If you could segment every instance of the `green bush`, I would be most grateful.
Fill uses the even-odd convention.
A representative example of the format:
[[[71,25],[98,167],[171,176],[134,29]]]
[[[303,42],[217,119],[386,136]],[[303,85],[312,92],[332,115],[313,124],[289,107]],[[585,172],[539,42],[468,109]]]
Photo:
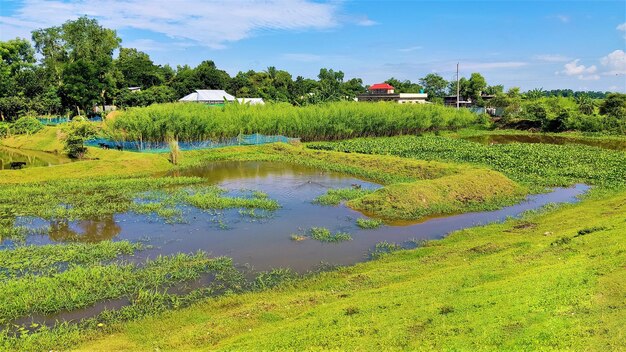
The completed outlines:
[[[67,154],[70,158],[83,158],[88,149],[84,145],[84,141],[96,135],[96,130],[92,123],[83,120],[75,118],[72,122],[68,124],[64,131],[67,133],[64,143]]]
[[[37,132],[43,128],[43,124],[35,118],[31,117],[21,117],[13,123],[9,130],[13,134],[33,134]]]

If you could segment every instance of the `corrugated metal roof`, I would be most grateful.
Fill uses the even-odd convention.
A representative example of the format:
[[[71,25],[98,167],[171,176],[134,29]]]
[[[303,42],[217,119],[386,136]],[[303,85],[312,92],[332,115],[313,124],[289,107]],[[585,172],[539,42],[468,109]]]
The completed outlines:
[[[237,98],[237,99],[241,104],[258,105],[263,105],[265,104],[263,99],[261,98]]]
[[[179,101],[189,101],[206,102],[223,101],[225,100],[230,101],[234,101],[235,97],[227,93],[223,90],[196,90],[196,92],[190,94],[180,99]]]

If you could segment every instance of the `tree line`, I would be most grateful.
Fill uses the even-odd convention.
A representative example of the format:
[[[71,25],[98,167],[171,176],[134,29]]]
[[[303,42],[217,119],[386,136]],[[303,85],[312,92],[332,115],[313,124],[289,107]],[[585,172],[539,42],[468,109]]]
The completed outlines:
[[[321,67],[316,80],[299,76],[294,79],[290,73],[272,66],[262,71],[241,71],[232,77],[209,59],[194,67],[184,65],[175,67],[155,64],[147,54],[134,48],[125,48],[115,31],[101,26],[96,20],[84,16],[58,26],[32,31],[32,41],[18,38],[0,43],[0,121],[12,121],[22,116],[45,115],[86,115],[93,111],[94,106],[115,105],[119,107],[144,106],[175,101],[197,89],[222,89],[238,97],[260,97],[268,101],[285,102],[297,106],[335,101],[349,100],[366,91],[367,87],[361,78],[346,79],[343,72]],[[528,98],[559,96],[574,99],[603,98],[609,93],[597,92],[574,92],[570,90],[534,90],[521,94],[517,87],[505,93],[502,85],[488,85],[481,73],[472,73],[470,77],[459,79],[459,90],[463,99],[471,99],[478,106],[488,105],[482,98],[486,95],[496,96],[495,101],[515,112],[515,97]],[[435,73],[429,73],[416,82],[391,78],[385,81],[395,87],[398,93],[415,93],[424,91],[431,102],[442,103],[445,94],[456,95],[458,82],[447,80]],[[135,86],[141,90],[130,90]]]

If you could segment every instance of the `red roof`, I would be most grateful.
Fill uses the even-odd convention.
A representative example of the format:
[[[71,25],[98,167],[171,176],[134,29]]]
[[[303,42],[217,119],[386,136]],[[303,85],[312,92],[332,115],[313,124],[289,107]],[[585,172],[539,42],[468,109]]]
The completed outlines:
[[[387,90],[394,89],[394,87],[386,83],[377,83],[379,84],[375,84],[369,87],[370,90]]]

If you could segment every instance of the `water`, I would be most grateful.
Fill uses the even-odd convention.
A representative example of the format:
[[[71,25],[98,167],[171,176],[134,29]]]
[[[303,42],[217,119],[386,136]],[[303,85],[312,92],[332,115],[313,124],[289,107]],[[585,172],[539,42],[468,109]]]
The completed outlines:
[[[33,151],[4,147],[0,147],[0,170],[5,169],[10,169],[10,162],[24,162],[27,164],[23,167],[35,167],[56,165],[71,162],[71,159],[65,156],[38,151]]]
[[[370,230],[364,230],[356,226],[356,219],[365,216],[342,205],[334,207],[313,204],[312,200],[329,189],[359,185],[364,188],[379,188],[379,185],[344,175],[295,165],[263,162],[219,162],[179,172],[175,175],[203,177],[211,183],[227,189],[232,196],[247,190],[261,190],[283,206],[273,213],[256,212],[256,217],[242,214],[236,209],[217,212],[207,212],[191,207],[184,207],[186,224],[168,224],[158,218],[130,213],[117,214],[97,219],[52,224],[40,219],[19,219],[19,221],[34,227],[48,225],[51,229],[47,235],[32,235],[26,241],[30,244],[44,244],[71,241],[96,242],[106,240],[119,240],[142,241],[155,247],[122,259],[141,263],[160,254],[170,254],[203,250],[214,256],[229,256],[240,268],[244,267],[252,272],[285,266],[301,273],[317,268],[321,263],[333,265],[349,265],[369,259],[368,253],[381,241],[403,244],[413,240],[438,239],[455,230],[504,220],[511,216],[518,216],[525,211],[539,208],[550,203],[577,202],[577,196],[587,191],[589,186],[579,185],[569,188],[557,188],[549,193],[530,196],[519,204],[494,211],[471,213],[430,219],[420,222],[398,222]],[[17,319],[14,323],[28,326],[33,322],[51,327],[58,322],[76,321],[95,316],[106,309],[119,309],[131,303],[126,296],[118,299],[103,301],[81,309],[48,315],[35,314]],[[294,233],[303,234],[308,228],[322,226],[334,231],[345,231],[352,235],[353,240],[339,243],[322,243],[314,240],[292,241],[289,236]],[[171,289],[175,293],[207,285],[211,282],[211,277],[205,275],[200,280]],[[0,244],[0,249],[11,246],[10,240]]]
[[[368,259],[368,251],[381,241],[401,243],[413,240],[438,239],[453,231],[469,227],[503,220],[511,216],[518,216],[525,211],[539,208],[550,203],[575,202],[577,197],[589,188],[581,184],[570,188],[557,188],[549,193],[530,196],[522,203],[495,211],[472,213],[430,219],[417,223],[401,222],[385,225],[377,229],[363,230],[356,225],[356,219],[366,216],[343,205],[334,207],[312,204],[313,200],[331,188],[343,188],[358,185],[364,188],[376,188],[380,185],[337,173],[327,172],[296,165],[261,162],[218,162],[202,167],[181,171],[178,175],[202,177],[235,195],[244,190],[261,190],[281,204],[281,209],[271,213],[255,211],[255,216],[240,213],[238,209],[206,212],[192,207],[184,207],[185,224],[168,224],[158,218],[130,213],[116,214],[100,219],[50,224],[40,219],[28,220],[31,226],[51,225],[51,232],[45,236],[31,236],[26,241],[31,244],[43,244],[67,241],[95,242],[109,239],[118,240],[143,241],[155,247],[138,253],[132,260],[142,261],[147,257],[202,250],[213,256],[229,256],[235,263],[248,264],[256,270],[286,267],[302,272],[313,269],[321,263],[336,265],[349,265]],[[354,240],[340,243],[323,243],[313,240],[291,241],[290,234],[304,234],[310,227],[325,227],[334,232],[349,232]]]
[[[569,144],[578,144],[614,150],[626,150],[626,140],[603,140],[599,139],[597,140],[562,136],[542,135],[483,135],[477,136],[467,137],[463,139],[483,144],[498,144],[521,143],[538,143],[562,145]]]

